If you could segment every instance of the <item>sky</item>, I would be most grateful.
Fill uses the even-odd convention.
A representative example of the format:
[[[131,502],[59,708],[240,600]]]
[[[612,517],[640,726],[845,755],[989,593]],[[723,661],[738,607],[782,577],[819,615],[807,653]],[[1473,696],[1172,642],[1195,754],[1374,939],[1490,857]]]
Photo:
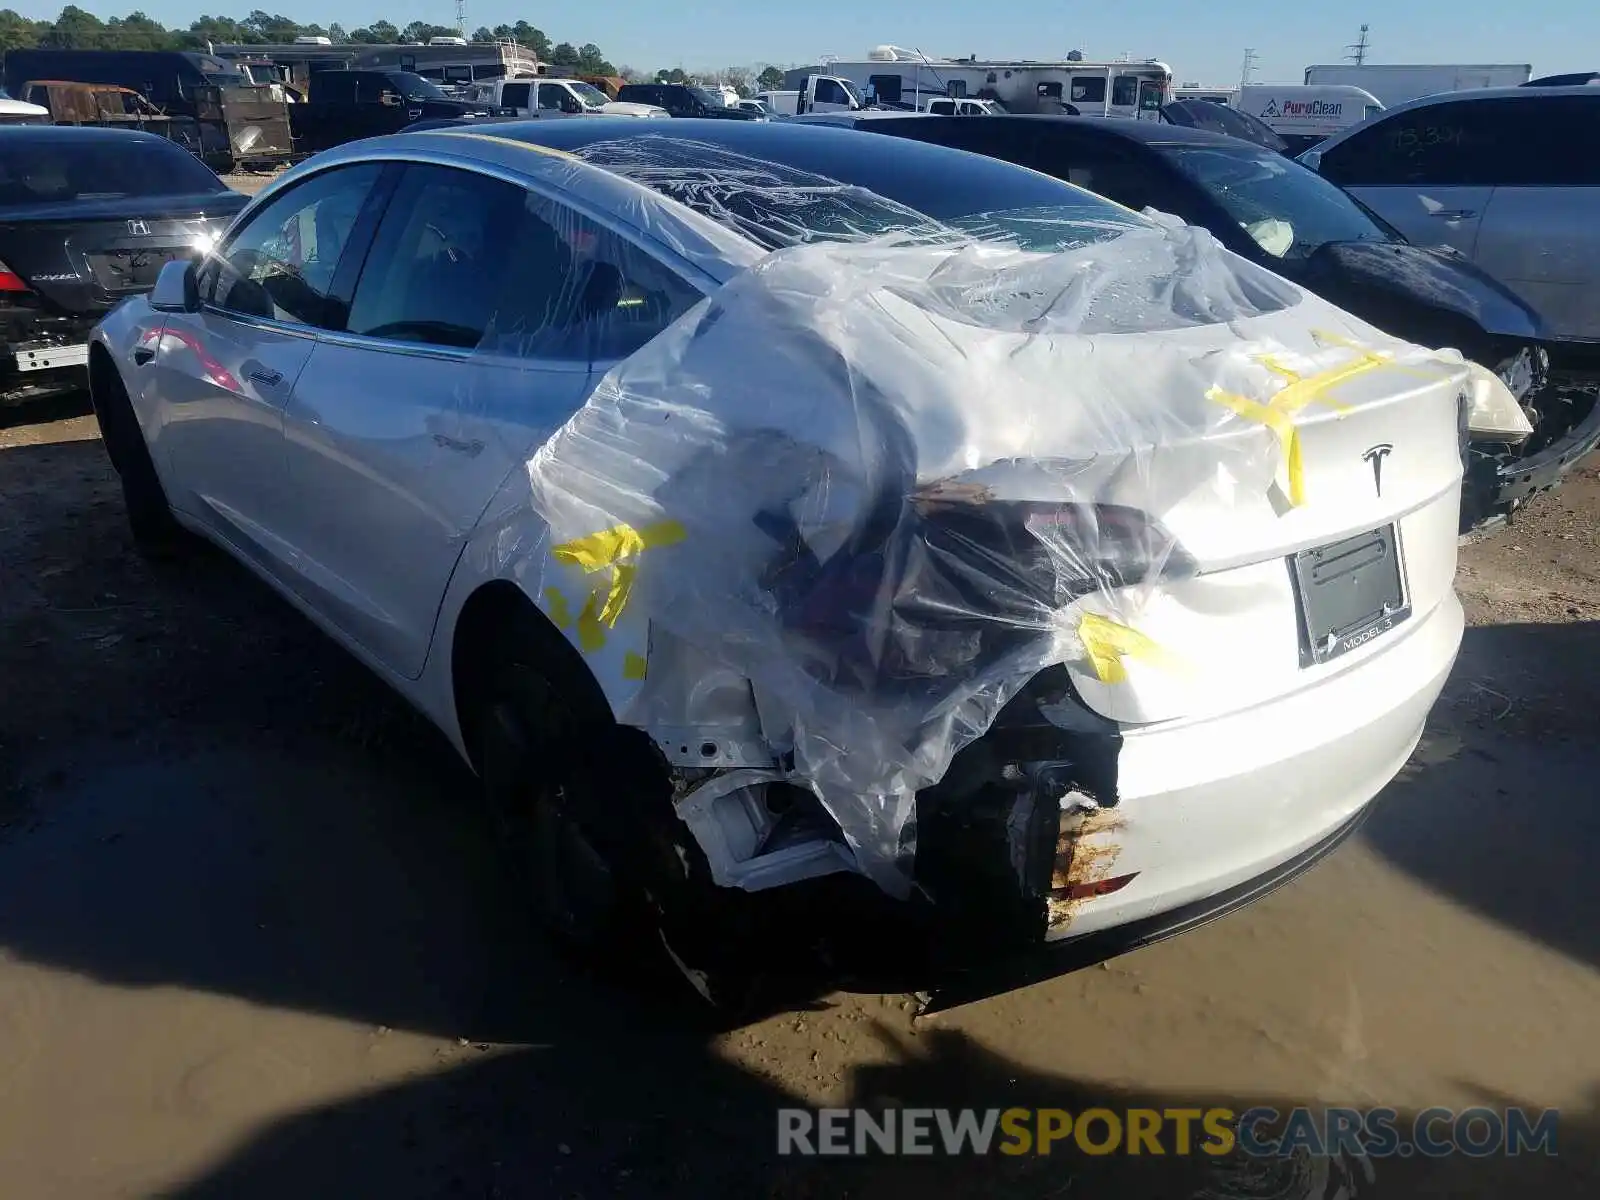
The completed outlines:
[[[513,0],[467,0],[468,29],[525,19],[557,41],[595,42],[612,63],[647,70],[675,66],[698,70],[763,63],[810,64],[825,55],[859,61],[874,44],[891,43],[946,57],[1055,59],[1080,48],[1088,59],[1157,58],[1171,65],[1176,82],[1215,86],[1238,83],[1246,47],[1256,49],[1255,82],[1300,82],[1305,65],[1340,61],[1363,21],[1370,23],[1368,62],[1530,63],[1536,75],[1600,68],[1600,4],[1593,0],[1529,0],[1513,6],[1498,0],[1390,0],[1364,8],[1358,4],[1221,0],[1120,9],[1048,0],[1010,0],[1003,4],[926,0],[894,15],[888,5],[857,0],[810,0],[802,5],[744,0],[609,0],[604,4],[520,6]],[[223,0],[130,0],[126,5],[78,2],[103,19],[139,8],[165,25],[185,27],[202,12],[241,17],[257,6],[303,21],[354,28],[384,18],[401,27],[414,20],[453,25],[455,0],[238,0],[230,6]],[[36,0],[0,0],[31,17],[53,19],[61,6]]]

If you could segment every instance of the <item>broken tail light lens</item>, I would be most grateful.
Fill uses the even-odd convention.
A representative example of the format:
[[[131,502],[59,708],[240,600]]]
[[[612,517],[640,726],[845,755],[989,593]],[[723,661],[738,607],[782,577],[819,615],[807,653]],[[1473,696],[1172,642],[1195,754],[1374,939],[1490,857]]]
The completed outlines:
[[[795,536],[784,538],[792,552],[767,582],[785,629],[807,642],[809,657],[833,686],[866,691],[938,689],[965,682],[1053,633],[1053,614],[1080,596],[1193,574],[1197,565],[1158,521],[1139,510],[1118,506],[976,499],[972,501],[911,500],[894,520],[869,523],[878,533],[852,540],[822,564],[809,557]]]

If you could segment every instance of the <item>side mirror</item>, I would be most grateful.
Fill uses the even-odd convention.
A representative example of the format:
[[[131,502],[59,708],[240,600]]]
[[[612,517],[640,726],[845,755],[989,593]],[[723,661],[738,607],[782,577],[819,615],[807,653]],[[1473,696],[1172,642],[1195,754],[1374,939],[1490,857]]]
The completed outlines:
[[[380,101],[384,106],[399,107],[401,103],[401,98],[398,93],[390,90],[384,90],[380,96]]]
[[[149,296],[149,303],[152,309],[163,312],[192,313],[198,311],[200,307],[197,280],[197,263],[191,259],[180,259],[165,263]]]

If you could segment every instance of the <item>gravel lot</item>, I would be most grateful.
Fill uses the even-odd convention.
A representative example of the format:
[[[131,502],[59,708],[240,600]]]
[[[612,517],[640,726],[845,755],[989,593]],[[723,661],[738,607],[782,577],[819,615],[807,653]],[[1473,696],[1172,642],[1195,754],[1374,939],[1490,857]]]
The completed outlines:
[[[1360,837],[1299,882],[1232,918],[1101,967],[928,1019],[913,1019],[909,997],[838,994],[728,1033],[698,1030],[680,1008],[577,976],[542,950],[496,872],[472,806],[473,786],[434,733],[265,589],[217,556],[155,574],[130,551],[119,494],[93,420],[72,404],[0,414],[0,1195],[9,1197],[216,1196],[1198,1196],[1231,1197],[1600,1195],[1600,924],[1592,865],[1600,846],[1595,715],[1600,699],[1600,473],[1594,460],[1510,530],[1464,551],[1459,585],[1473,620],[1458,668],[1427,737]],[[774,1156],[776,1106],[892,1102],[909,1105],[1384,1104],[1410,1114],[1432,1105],[1561,1107],[1559,1158],[1387,1160],[1325,1174],[1292,1162],[1273,1175],[1226,1162],[1081,1157],[945,1162],[806,1162]]]

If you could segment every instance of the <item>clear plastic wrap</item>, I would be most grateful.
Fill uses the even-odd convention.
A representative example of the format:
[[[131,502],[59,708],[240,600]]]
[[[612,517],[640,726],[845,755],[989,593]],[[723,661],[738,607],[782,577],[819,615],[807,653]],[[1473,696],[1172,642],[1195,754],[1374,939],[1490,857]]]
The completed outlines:
[[[652,639],[679,639],[715,670],[749,680],[764,736],[783,774],[814,791],[841,828],[860,867],[891,891],[904,890],[916,791],[939,779],[958,750],[982,734],[1011,695],[1044,666],[1066,661],[1113,685],[1133,670],[1183,670],[1183,663],[1138,631],[1139,610],[1161,587],[1196,570],[1166,517],[1184,511],[1187,523],[1271,520],[1307,502],[1295,425],[1343,382],[1380,367],[1438,373],[1441,357],[1395,341],[1222,250],[1205,232],[1161,219],[1086,237],[1064,228],[1055,254],[923,229],[843,242],[799,240],[747,269],[608,373],[586,404],[527,464],[534,507],[551,529],[553,595],[569,573],[609,572],[589,623],[614,623],[623,606],[648,614]],[[1257,332],[1258,319],[1299,308],[1298,317]],[[619,719],[648,726],[646,715],[623,706]],[[639,656],[627,668],[638,679],[649,669]]]

